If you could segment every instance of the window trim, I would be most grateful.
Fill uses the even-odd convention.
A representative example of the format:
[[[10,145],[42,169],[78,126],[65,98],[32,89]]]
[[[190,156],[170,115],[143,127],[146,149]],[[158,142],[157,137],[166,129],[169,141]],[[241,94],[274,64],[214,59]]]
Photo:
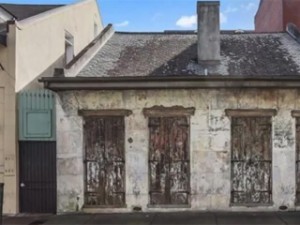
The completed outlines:
[[[231,117],[273,117],[277,115],[277,110],[275,109],[225,109],[225,112],[226,116]]]
[[[65,48],[65,64],[67,64],[75,57],[74,50],[74,37],[71,33],[66,30],[65,31],[65,39],[64,37],[65,41],[64,40]],[[71,55],[72,53],[72,57]]]
[[[195,107],[190,107],[186,108],[182,106],[174,106],[170,107],[158,106],[157,105],[150,108],[145,108],[143,109],[143,113],[145,117],[173,117],[190,116],[194,115],[195,111]]]
[[[97,117],[114,116],[129,116],[133,113],[132,112],[131,110],[123,109],[103,109],[101,110],[78,110],[78,115],[85,117]]]

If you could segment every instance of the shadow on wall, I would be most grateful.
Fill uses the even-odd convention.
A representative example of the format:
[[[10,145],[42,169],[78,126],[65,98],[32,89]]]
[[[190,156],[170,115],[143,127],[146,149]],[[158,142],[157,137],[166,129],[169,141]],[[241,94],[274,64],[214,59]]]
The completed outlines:
[[[21,89],[16,92],[19,92],[32,89],[38,89],[43,88],[43,84],[38,81],[41,77],[53,77],[55,68],[63,68],[64,66],[64,61],[65,57],[66,56],[62,55],[53,63],[46,68],[42,73],[35,77],[32,81],[28,81],[28,83]]]

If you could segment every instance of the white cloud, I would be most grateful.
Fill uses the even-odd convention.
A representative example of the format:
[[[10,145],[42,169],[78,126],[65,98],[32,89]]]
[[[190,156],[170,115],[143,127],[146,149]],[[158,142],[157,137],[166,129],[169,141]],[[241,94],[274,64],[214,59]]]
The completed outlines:
[[[182,28],[194,28],[197,24],[197,15],[194,15],[190,16],[182,16],[176,21],[176,25]],[[220,16],[220,23],[223,24],[227,23],[227,16],[223,13],[221,11]]]
[[[176,25],[183,28],[190,28],[194,27],[197,23],[197,16],[195,15],[191,15],[193,16],[182,16],[177,20]]]
[[[255,3],[251,2],[247,3],[249,4],[243,5],[242,4],[242,8],[247,9],[245,10],[249,11],[255,8],[256,7]]]
[[[224,12],[225,14],[229,13],[233,13],[238,11],[238,8],[229,6],[229,8],[228,6]]]
[[[125,27],[129,25],[129,21],[125,21],[115,24],[116,27]]]
[[[220,15],[220,23],[223,24],[227,23],[228,18],[227,17],[224,13],[221,12]]]

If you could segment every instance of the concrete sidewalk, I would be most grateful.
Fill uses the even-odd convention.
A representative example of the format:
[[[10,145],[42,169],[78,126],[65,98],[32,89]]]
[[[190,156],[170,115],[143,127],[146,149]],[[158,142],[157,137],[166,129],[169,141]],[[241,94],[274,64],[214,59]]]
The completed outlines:
[[[3,216],[2,223],[4,225],[30,225],[37,225],[42,224],[46,222],[51,218],[49,217],[54,217],[51,215],[42,215],[38,214],[34,215],[33,214],[29,215],[23,214],[17,214],[19,215],[11,216]]]
[[[35,225],[43,224],[48,225],[92,225],[96,224],[101,225],[108,225],[110,224],[117,225],[188,225],[192,224],[197,225],[250,225],[254,224],[259,225],[288,225],[286,224],[300,225],[300,212],[286,212],[282,213],[278,212],[250,213],[227,213],[223,212],[217,213],[209,212],[205,213],[201,212],[180,212],[176,213],[151,213],[107,214],[73,214],[43,217],[47,221],[43,221],[42,217],[35,221],[31,221],[30,223],[11,223],[4,220],[5,225],[18,225],[22,224],[26,225],[30,224]]]
[[[167,224],[172,225],[187,225],[191,224],[196,225],[196,224],[211,225],[244,225],[248,224],[273,225],[300,224],[300,212],[293,212],[277,213],[273,212],[269,213],[215,213],[209,212],[205,213],[195,212],[181,212],[177,213],[141,213],[119,214],[112,214],[68,215],[56,216],[52,218],[44,224],[53,225],[63,225],[67,224],[74,225],[90,225],[94,224],[105,225],[111,224],[118,225],[163,225]]]

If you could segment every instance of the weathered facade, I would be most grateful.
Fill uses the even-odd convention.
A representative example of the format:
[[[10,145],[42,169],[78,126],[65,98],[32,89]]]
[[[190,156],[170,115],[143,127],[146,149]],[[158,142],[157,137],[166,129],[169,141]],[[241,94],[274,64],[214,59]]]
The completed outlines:
[[[153,189],[154,177],[153,166],[155,158],[152,153],[153,143],[157,145],[168,143],[173,143],[168,141],[161,143],[162,139],[154,140],[156,132],[153,127],[158,122],[150,118],[143,113],[143,109],[157,106],[174,109],[171,111],[176,113],[176,105],[185,108],[195,107],[194,115],[180,116],[185,132],[171,129],[167,134],[183,138],[180,142],[184,145],[186,165],[186,172],[182,174],[184,181],[176,180],[188,186],[184,190],[187,194],[189,199],[183,202],[184,209],[201,210],[276,210],[283,205],[295,210],[296,190],[296,160],[295,156],[296,136],[296,119],[292,117],[291,110],[299,110],[299,94],[297,90],[219,89],[221,90],[192,90],[104,91],[88,91],[66,92],[60,94],[57,103],[58,147],[58,211],[75,211],[77,203],[80,209],[84,204],[85,192],[85,166],[86,142],[84,128],[89,124],[84,122],[86,117],[78,114],[78,110],[87,110],[104,111],[128,109],[133,112],[129,115],[124,115],[124,138],[119,139],[123,145],[125,153],[124,171],[126,208],[121,209],[107,209],[111,211],[131,211],[134,206],[142,207],[142,211],[157,210],[173,210],[175,209],[162,207],[158,209],[150,207],[156,203],[151,197]],[[252,158],[255,166],[244,172],[235,167],[238,156],[238,150],[251,151],[254,146],[263,146],[265,152],[260,161]],[[255,192],[249,201],[245,199],[231,199],[233,190],[251,191],[251,184],[256,184],[256,178],[263,184],[254,188],[258,191],[267,191],[262,200],[256,199]],[[257,136],[253,135],[247,130],[237,131],[238,123],[250,123],[254,120],[261,121],[261,133],[253,131]],[[261,164],[266,174],[257,174],[257,164],[264,160],[267,165]],[[257,113],[256,117],[242,115],[245,108]],[[273,109],[275,114],[265,116],[261,111]],[[225,115],[228,109],[237,110],[235,116]],[[250,125],[245,124],[244,129],[258,129]],[[243,160],[247,163],[251,163],[246,156]],[[168,113],[164,112],[163,118],[168,118]],[[177,209],[183,208],[176,201]],[[243,135],[247,135],[243,140],[239,137]],[[245,207],[252,204],[258,207]],[[244,145],[240,145],[241,140],[245,141]],[[245,183],[251,177],[250,184]],[[159,201],[164,201],[160,195]],[[189,120],[189,126],[185,125]],[[175,114],[169,117],[174,118]]]
[[[206,12],[205,16],[198,17],[204,29],[197,30],[208,35],[198,35],[194,33],[113,33],[109,26],[99,37],[97,43],[92,43],[82,54],[89,58],[81,70],[67,68],[61,77],[43,78],[45,87],[57,92],[56,112],[57,116],[57,195],[59,212],[72,212],[80,210],[91,212],[126,212],[134,210],[151,211],[197,210],[251,211],[289,209],[295,210],[299,201],[299,125],[300,49],[300,44],[287,33],[268,34],[225,32],[216,32],[219,28],[219,4],[215,2],[200,2],[198,6],[198,12]],[[79,61],[75,61],[73,66],[78,67]]]

